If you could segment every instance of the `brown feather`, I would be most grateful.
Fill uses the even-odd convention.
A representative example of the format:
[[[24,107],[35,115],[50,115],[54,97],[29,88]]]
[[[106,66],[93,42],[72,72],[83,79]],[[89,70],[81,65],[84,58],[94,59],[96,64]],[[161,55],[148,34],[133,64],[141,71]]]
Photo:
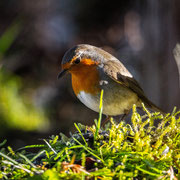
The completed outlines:
[[[110,78],[119,83],[123,86],[128,88],[132,90],[132,91],[138,95],[138,96],[145,105],[147,107],[155,111],[158,111],[164,114],[164,111],[162,110],[149,100],[146,96],[143,90],[140,86],[139,84],[133,77],[130,73],[125,67],[123,64],[117,61],[106,61],[106,62],[104,66],[104,71]]]

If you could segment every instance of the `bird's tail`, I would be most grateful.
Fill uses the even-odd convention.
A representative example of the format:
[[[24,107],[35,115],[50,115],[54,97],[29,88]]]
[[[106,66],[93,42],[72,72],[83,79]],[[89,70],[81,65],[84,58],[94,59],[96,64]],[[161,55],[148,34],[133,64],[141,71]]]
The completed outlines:
[[[154,111],[159,112],[164,115],[165,113],[166,115],[165,111],[164,111],[153,103],[147,98],[145,96],[143,99],[143,103],[144,103],[146,107],[152,109]]]

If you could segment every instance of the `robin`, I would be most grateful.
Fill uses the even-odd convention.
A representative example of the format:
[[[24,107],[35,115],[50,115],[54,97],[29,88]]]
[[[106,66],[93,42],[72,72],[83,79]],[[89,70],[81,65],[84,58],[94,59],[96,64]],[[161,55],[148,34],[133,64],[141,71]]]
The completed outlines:
[[[101,90],[104,89],[103,102],[103,114],[110,116],[124,115],[128,114],[134,103],[137,107],[141,107],[143,102],[146,107],[151,109],[155,111],[161,112],[163,111],[150,101],[145,95],[143,90],[138,83],[133,77],[132,75],[120,61],[109,53],[97,47],[90,45],[84,44],[80,44],[68,50],[65,54],[62,60],[62,71],[58,74],[58,79],[60,78],[68,72],[72,75],[72,85],[74,92],[80,101],[84,104],[89,108],[97,112],[99,111],[99,106]]]

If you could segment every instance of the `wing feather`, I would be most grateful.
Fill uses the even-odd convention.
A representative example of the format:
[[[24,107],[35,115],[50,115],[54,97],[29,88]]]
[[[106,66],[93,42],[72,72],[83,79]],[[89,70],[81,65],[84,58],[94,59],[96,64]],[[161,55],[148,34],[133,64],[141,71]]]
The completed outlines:
[[[112,79],[123,86],[128,88],[132,90],[135,94],[136,93],[139,98],[146,106],[150,108],[156,110],[154,111],[159,111],[163,113],[163,111],[149,100],[145,95],[144,91],[143,90],[140,86],[138,82],[134,79],[132,75],[119,60],[112,60],[114,61],[108,60],[104,65],[104,69],[103,67],[105,74],[106,74]]]
[[[141,95],[145,96],[143,90],[138,83],[133,77],[131,73],[127,70],[123,64],[118,61],[108,61],[104,66],[104,70],[105,74],[107,74],[110,78],[119,83],[123,86],[129,88],[137,94],[143,96]]]

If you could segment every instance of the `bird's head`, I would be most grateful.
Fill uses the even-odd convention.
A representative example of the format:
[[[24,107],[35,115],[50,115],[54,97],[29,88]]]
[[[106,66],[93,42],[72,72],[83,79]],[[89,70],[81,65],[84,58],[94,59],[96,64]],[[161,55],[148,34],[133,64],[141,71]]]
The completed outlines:
[[[104,61],[105,54],[106,52],[101,49],[94,46],[89,45],[85,44],[80,44],[68,50],[63,57],[62,61],[61,66],[62,71],[59,73],[58,78],[58,79],[60,78],[68,72],[73,73],[73,72],[77,72],[86,67],[90,67],[99,65],[100,64]]]

